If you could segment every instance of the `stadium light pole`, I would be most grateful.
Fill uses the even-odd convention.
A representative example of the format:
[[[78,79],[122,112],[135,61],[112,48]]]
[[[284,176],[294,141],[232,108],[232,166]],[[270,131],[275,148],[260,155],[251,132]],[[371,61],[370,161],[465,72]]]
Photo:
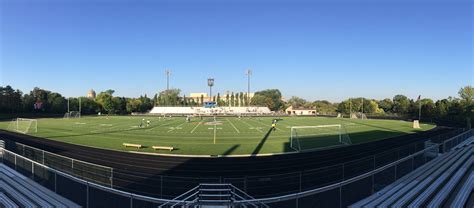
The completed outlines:
[[[208,78],[207,82],[210,89],[210,92],[209,97],[212,101],[212,88],[214,85],[214,78]]]
[[[250,105],[250,78],[252,74],[252,70],[248,69],[246,72],[246,74],[248,77],[248,84],[247,99],[247,105]]]
[[[70,97],[68,97],[68,98],[67,102],[68,100],[67,104],[67,108],[68,112],[67,110],[68,114],[70,111]]]
[[[167,88],[165,89],[169,90],[169,78],[171,74],[171,71],[167,69],[166,71],[165,69],[165,73],[167,77]]]

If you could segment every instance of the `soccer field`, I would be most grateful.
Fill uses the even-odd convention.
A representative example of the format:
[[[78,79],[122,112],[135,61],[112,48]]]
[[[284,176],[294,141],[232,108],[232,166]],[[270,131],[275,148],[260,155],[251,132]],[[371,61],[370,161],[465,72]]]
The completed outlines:
[[[290,147],[291,126],[308,126],[341,124],[345,129],[353,144],[368,142],[387,138],[418,131],[430,130],[435,125],[421,124],[421,129],[413,129],[411,122],[391,120],[360,120],[317,117],[282,117],[279,121],[275,131],[271,131],[271,124],[274,117],[219,117],[215,119],[211,117],[193,117],[189,123],[184,117],[173,117],[169,118],[136,116],[90,116],[73,119],[51,118],[38,119],[38,133],[30,132],[31,135],[74,144],[126,151],[132,151],[179,154],[200,155],[226,155],[257,154],[291,152],[296,151]],[[300,140],[303,149],[321,148],[341,144],[332,136],[320,136],[313,138],[304,138]],[[166,150],[153,150],[150,146],[171,146],[177,149],[171,152]],[[122,143],[144,144],[145,148],[140,149],[123,147]],[[7,129],[10,123],[9,121],[0,122],[0,129]],[[143,122],[145,127],[139,128],[143,118],[150,121],[150,126],[146,127],[146,122]],[[329,134],[338,134],[338,132],[329,132]]]

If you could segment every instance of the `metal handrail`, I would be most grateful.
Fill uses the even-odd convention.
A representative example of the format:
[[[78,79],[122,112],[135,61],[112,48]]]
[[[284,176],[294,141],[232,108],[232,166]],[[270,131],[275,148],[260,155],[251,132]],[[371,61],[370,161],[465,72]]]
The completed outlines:
[[[436,144],[420,151],[388,164],[363,174],[330,185],[296,193],[280,196],[255,199],[239,200],[232,201],[235,204],[264,204],[294,199],[316,194],[329,190],[341,187],[385,170],[398,164],[413,158],[432,149],[439,148],[439,146],[455,139],[459,136],[462,136],[469,133],[474,133],[474,130],[470,130],[454,137],[440,144]],[[186,200],[166,199],[152,197],[136,194],[115,189],[87,181],[52,168],[16,153],[0,147],[0,152],[6,152],[15,156],[31,162],[36,165],[40,166],[62,176],[87,186],[99,189],[122,196],[129,197],[131,200],[136,199],[154,203],[166,204],[173,203],[195,203],[197,200]],[[192,192],[193,188],[185,193]],[[241,190],[235,187],[234,188],[239,191]],[[183,194],[179,196],[185,195]]]
[[[289,194],[282,196],[263,198],[248,200],[235,201],[236,204],[261,202],[262,203],[270,203],[289,200],[303,197],[312,195],[337,188],[339,188],[343,186],[364,178],[375,174],[381,172],[398,164],[408,160],[414,157],[424,153],[428,150],[435,148],[439,148],[439,145],[436,145],[422,150],[414,154],[407,156],[406,157],[386,165],[371,171],[351,178],[343,181],[339,182],[326,186],[318,188],[297,193]]]

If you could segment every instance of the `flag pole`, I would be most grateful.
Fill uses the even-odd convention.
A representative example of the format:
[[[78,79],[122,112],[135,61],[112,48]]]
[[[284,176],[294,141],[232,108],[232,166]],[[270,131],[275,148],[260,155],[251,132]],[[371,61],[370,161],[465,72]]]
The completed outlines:
[[[419,105],[419,120],[421,123],[421,94],[418,99]]]
[[[419,102],[419,121],[421,121],[421,99]]]

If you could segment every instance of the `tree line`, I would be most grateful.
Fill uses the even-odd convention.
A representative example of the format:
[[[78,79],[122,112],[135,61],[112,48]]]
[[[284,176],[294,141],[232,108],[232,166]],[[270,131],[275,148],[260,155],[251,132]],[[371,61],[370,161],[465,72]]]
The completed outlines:
[[[28,93],[23,94],[19,89],[15,90],[10,86],[0,87],[0,113],[8,114],[39,113],[62,114],[68,111],[68,106],[70,111],[79,111],[79,107],[82,114],[96,114],[100,112],[112,114],[128,114],[132,112],[147,112],[154,106],[153,101],[145,95],[137,98],[130,98],[114,96],[114,90],[107,90],[98,94],[95,99],[91,98],[83,97],[67,98],[58,93],[36,87]]]
[[[281,112],[291,106],[298,108],[308,108],[315,109],[319,114],[332,115],[339,113],[347,115],[353,112],[363,112],[370,116],[391,116],[412,119],[418,118],[419,109],[421,105],[421,117],[423,121],[446,123],[453,125],[464,125],[474,119],[474,88],[470,86],[465,86],[458,91],[459,97],[451,97],[435,101],[429,98],[411,99],[404,95],[396,95],[392,98],[388,98],[380,100],[360,97],[347,99],[336,104],[325,100],[310,101],[297,97],[291,97],[288,101],[283,100],[281,92],[277,89],[269,89],[256,92],[249,102],[247,93],[240,92],[228,94],[224,97],[219,93],[211,98],[221,106],[267,106],[271,111]],[[133,112],[147,112],[155,106],[202,106],[206,99],[202,96],[198,98],[189,98],[181,94],[181,89],[174,89],[164,90],[156,94],[151,99],[145,95],[135,98],[114,96],[114,90],[107,90],[98,94],[95,99],[83,97],[67,98],[58,93],[36,87],[28,93],[22,93],[19,89],[14,89],[10,86],[0,87],[0,113],[9,114],[34,113],[46,113],[59,114],[67,112],[69,99],[69,111],[79,111],[79,99],[81,103],[81,114],[95,114],[99,112],[111,114],[129,114]]]
[[[298,97],[292,97],[286,102],[285,107],[292,106],[298,108],[309,108],[314,109],[319,113],[333,115],[339,113],[346,115],[356,112],[362,112],[370,116],[377,117],[390,117],[410,119],[418,119],[421,111],[421,120],[427,122],[433,122],[441,124],[451,125],[464,126],[474,120],[474,88],[471,86],[465,86],[458,91],[458,97],[450,97],[435,101],[429,98],[424,98],[410,99],[404,95],[396,95],[392,98],[388,98],[380,100],[360,97],[354,98],[350,98],[338,103],[333,103],[326,101],[318,101],[310,102]]]

